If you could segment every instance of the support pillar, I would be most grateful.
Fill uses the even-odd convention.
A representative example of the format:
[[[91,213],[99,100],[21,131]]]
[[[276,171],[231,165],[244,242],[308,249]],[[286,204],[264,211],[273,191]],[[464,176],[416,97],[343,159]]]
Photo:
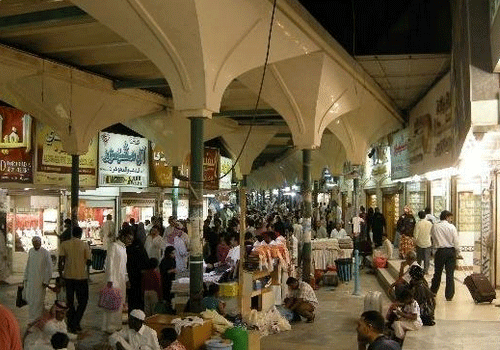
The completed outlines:
[[[245,261],[245,251],[246,253],[245,244],[246,221],[247,203],[246,198],[247,175],[243,175],[243,179],[241,182],[239,193],[240,219],[240,230],[239,243],[240,249],[239,272],[239,293],[240,297],[238,298],[239,306],[240,311],[243,316],[243,312],[244,313],[242,300],[243,290],[243,284],[240,282],[243,281],[243,269]]]
[[[311,245],[311,227],[312,205],[311,182],[311,149],[303,149],[303,186],[302,190],[303,194],[303,216],[304,234],[302,266],[302,280],[309,283],[311,276],[311,254],[312,250]]]
[[[79,188],[79,155],[72,155],[72,160],[71,183],[71,217],[72,227],[78,226],[78,222]]]
[[[191,312],[201,312],[201,302],[203,287],[203,259],[202,250],[203,204],[203,167],[204,145],[203,141],[204,129],[204,117],[190,117],[191,131],[191,152],[190,171],[189,194],[189,216],[191,224],[190,241],[190,284]]]
[[[354,211],[353,216],[357,216],[359,209],[359,178],[354,178],[353,181],[353,201]]]

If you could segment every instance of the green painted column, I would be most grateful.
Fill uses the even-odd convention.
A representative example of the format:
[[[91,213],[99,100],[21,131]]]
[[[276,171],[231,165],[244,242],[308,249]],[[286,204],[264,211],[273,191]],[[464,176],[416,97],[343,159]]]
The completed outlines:
[[[72,227],[78,226],[78,213],[79,191],[79,155],[72,155],[72,160],[71,183],[71,215]]]
[[[204,146],[203,138],[204,132],[204,117],[190,117],[191,131],[191,149],[190,172],[189,207],[189,217],[191,225],[190,240],[190,262],[189,266],[190,272],[190,284],[191,312],[201,312],[201,302],[203,287],[203,264],[202,243],[203,211],[203,168]]]
[[[304,234],[302,266],[302,280],[309,283],[311,277],[311,227],[312,205],[311,180],[311,149],[303,149],[303,186],[302,190],[303,200],[303,218]]]

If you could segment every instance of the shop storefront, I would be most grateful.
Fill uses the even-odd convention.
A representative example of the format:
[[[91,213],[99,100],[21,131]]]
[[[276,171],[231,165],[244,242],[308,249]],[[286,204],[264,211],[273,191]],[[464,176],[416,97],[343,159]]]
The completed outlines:
[[[51,253],[55,267],[57,259],[59,243],[58,236],[60,232],[60,219],[59,215],[61,208],[61,196],[59,192],[43,191],[38,192],[32,191],[9,191],[8,200],[8,211],[6,216],[7,242],[7,247],[11,248],[12,256],[12,273],[24,273],[29,251],[32,247],[32,238],[38,236],[42,238],[42,246]]]
[[[416,217],[418,212],[424,210],[428,205],[427,181],[412,181],[405,183],[406,187],[406,198],[405,202],[412,210],[415,217]]]

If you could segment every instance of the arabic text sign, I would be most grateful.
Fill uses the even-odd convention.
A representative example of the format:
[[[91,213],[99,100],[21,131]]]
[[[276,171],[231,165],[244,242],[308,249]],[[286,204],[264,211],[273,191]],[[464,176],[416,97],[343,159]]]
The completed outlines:
[[[33,175],[32,166],[33,162],[32,137],[32,118],[27,114],[14,108],[4,107],[0,107],[0,129],[1,133],[0,142],[0,182],[8,182],[33,183]]]
[[[231,169],[233,164],[231,158],[229,158],[221,156],[220,159],[220,173],[219,188],[222,189],[231,189],[232,176],[232,172],[230,172]],[[227,173],[229,173],[225,176],[223,176]]]
[[[409,129],[404,129],[394,134],[393,139],[390,150],[391,150],[391,177],[393,180],[408,177],[411,175],[410,170],[410,159],[408,145],[408,137]]]
[[[166,158],[165,152],[156,144],[150,142],[150,175],[149,184],[150,186],[167,187],[172,187],[173,183],[172,168]]]
[[[99,135],[99,186],[117,186],[148,187],[148,141],[144,138],[101,132]]]
[[[204,182],[203,187],[208,190],[219,190],[219,168],[218,164],[219,160],[219,153],[218,149],[212,148],[204,148],[203,174],[203,178]]]
[[[42,184],[52,184],[65,185],[69,186],[71,182],[72,157],[63,150],[63,146],[59,137],[50,127],[39,122],[36,122],[36,144],[37,162],[35,176],[35,183]],[[84,187],[95,186],[96,182],[97,146],[97,141],[94,137],[89,144],[88,153],[79,156],[79,175],[80,186]]]

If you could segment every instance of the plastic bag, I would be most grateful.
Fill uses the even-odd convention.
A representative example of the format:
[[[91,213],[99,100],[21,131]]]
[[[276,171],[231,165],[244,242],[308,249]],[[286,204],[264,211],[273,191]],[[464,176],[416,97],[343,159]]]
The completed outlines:
[[[26,300],[25,299],[24,286],[18,286],[16,301],[16,307],[20,308],[28,304]]]
[[[111,311],[117,311],[121,307],[123,299],[122,294],[120,290],[116,288],[110,288],[106,286],[100,292],[98,306],[106,310]]]

